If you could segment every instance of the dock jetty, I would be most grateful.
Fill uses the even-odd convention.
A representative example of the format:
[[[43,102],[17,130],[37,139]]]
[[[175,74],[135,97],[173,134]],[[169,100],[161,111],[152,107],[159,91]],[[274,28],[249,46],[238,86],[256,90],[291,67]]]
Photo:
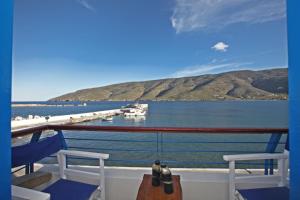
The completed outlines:
[[[84,113],[74,114],[55,116],[37,116],[29,115],[28,118],[16,117],[11,121],[11,125],[13,131],[19,129],[32,127],[36,126],[54,124],[73,124],[90,121],[102,119],[103,120],[112,119],[113,116],[122,115],[129,112],[136,113],[140,112],[141,108],[143,111],[148,109],[148,105],[146,104],[133,104],[139,106],[133,107],[129,106],[125,108],[123,107],[119,109],[116,109],[100,111]]]

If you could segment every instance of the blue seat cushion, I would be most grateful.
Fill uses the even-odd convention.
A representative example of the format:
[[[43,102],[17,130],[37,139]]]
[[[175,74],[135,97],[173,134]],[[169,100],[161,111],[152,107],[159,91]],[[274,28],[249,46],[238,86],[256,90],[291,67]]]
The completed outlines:
[[[266,188],[252,189],[238,190],[238,191],[242,196],[244,199],[251,200],[289,200],[289,189],[285,187],[273,187],[271,188]]]
[[[88,200],[91,194],[96,190],[98,186],[89,184],[72,181],[63,179],[60,179],[54,183],[44,190],[43,191],[43,192],[50,193],[51,197],[51,200]]]

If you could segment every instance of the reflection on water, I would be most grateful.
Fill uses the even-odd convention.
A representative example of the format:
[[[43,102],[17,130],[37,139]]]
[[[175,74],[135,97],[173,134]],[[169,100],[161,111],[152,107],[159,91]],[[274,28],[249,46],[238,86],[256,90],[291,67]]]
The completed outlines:
[[[126,120],[130,120],[134,122],[135,124],[139,124],[145,121],[146,120],[146,116],[124,116],[125,121]]]

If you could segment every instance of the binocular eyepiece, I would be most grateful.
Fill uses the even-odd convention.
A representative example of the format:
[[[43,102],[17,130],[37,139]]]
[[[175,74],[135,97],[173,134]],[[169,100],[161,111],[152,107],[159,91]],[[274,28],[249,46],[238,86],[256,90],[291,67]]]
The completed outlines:
[[[152,185],[155,186],[160,186],[160,182],[162,182],[164,186],[164,192],[168,194],[174,193],[173,192],[173,186],[172,175],[170,170],[167,166],[166,164],[161,164],[159,160],[157,160],[153,163],[152,168]]]

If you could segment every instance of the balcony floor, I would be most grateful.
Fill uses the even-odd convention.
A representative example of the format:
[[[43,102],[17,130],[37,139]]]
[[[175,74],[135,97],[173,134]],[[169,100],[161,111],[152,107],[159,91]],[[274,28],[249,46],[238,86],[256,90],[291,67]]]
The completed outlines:
[[[207,200],[228,200],[228,169],[196,169],[174,168],[172,170],[173,175],[181,175],[181,182],[184,200],[196,200],[200,199]],[[144,173],[151,174],[151,168],[123,167],[105,167],[106,183],[106,200],[131,200],[135,199]],[[50,182],[35,188],[37,190],[43,190],[45,187],[58,179],[58,165],[47,165],[35,164],[35,168],[40,171],[52,173],[52,178]],[[277,184],[271,183],[263,183],[259,182],[245,185],[240,185],[240,188],[262,187],[273,186]],[[97,180],[92,178],[84,179],[71,175],[69,179],[93,184],[97,184]],[[92,171],[96,172],[97,168],[93,166],[68,166],[71,168],[92,172]],[[263,171],[253,169],[250,173],[263,173]],[[247,170],[238,170],[239,174],[248,174]]]

